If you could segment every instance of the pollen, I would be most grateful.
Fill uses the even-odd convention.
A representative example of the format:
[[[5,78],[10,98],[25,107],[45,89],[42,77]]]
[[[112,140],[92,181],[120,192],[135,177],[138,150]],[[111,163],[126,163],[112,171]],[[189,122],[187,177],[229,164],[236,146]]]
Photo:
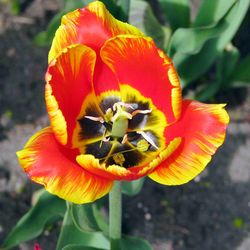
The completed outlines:
[[[142,152],[146,152],[149,148],[150,144],[144,139],[143,139],[139,141],[138,141],[137,145],[137,149]]]
[[[121,166],[122,166],[125,161],[125,158],[123,154],[122,153],[118,153],[114,155],[113,154],[113,159],[115,163]]]

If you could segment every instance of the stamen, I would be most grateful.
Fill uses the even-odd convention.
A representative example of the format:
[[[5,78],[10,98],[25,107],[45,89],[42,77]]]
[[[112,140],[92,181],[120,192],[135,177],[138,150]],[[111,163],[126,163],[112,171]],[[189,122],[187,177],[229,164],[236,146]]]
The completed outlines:
[[[143,140],[138,141],[137,145],[137,149],[142,152],[146,152],[148,149],[150,145],[145,139],[141,139]]]
[[[128,141],[128,135],[126,133],[123,138],[121,143],[124,144]]]
[[[112,158],[115,154],[119,154],[117,153],[110,153],[106,156],[98,159],[101,160],[99,161],[106,160],[103,162],[106,162],[108,158],[109,159],[111,156]],[[137,151],[139,149],[135,148],[131,148],[131,149],[120,151],[119,153],[123,154],[126,153],[133,151]],[[110,152],[112,151],[111,149]]]
[[[139,134],[148,142],[154,147],[157,149],[159,149],[155,144],[153,140],[143,131],[137,131],[138,135]]]
[[[102,140],[104,142],[106,142],[110,141],[110,137],[103,137]]]
[[[138,114],[148,114],[152,112],[152,109],[148,110],[136,110],[132,112],[132,117],[133,117]]]
[[[121,166],[122,166],[125,161],[125,158],[123,154],[121,153],[117,153],[113,155],[113,159],[115,163]]]
[[[108,108],[105,113],[104,117],[107,122],[111,121],[111,120],[113,116],[113,112],[111,108]]]
[[[110,139],[110,137],[106,137],[106,134],[107,130],[105,127],[103,134],[102,139],[100,143],[99,148],[101,148],[103,144],[103,142],[108,142]]]
[[[118,109],[116,108],[123,106],[121,107],[131,108],[129,109],[134,109],[134,107],[130,104],[122,102],[118,102],[113,105],[113,109],[114,111]]]
[[[104,123],[104,121],[102,117],[98,117],[88,116],[83,116],[86,118],[93,121],[97,121],[103,123]]]

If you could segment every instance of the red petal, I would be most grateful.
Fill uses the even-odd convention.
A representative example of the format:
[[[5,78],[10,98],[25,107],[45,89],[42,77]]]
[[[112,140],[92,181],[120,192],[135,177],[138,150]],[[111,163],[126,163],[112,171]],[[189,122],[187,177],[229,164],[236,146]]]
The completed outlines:
[[[83,44],[88,46],[98,51],[106,40],[113,36],[120,34],[129,34],[142,35],[142,33],[135,27],[126,23],[116,20],[108,11],[103,3],[99,1],[91,3],[85,8],[79,9],[65,15],[62,19],[61,25],[57,31],[54,38],[51,49],[49,53],[49,62],[55,58],[61,52],[63,48],[73,44]]]
[[[75,158],[79,151],[68,149],[58,143],[53,133],[51,128],[45,128],[32,137],[21,151],[17,152],[20,164],[32,180],[40,184],[44,185],[47,191],[69,201],[79,204],[91,202],[107,194],[110,190],[112,186],[112,181],[99,177],[88,172],[76,163]]]
[[[94,76],[94,90],[96,95],[99,95],[104,92],[108,91],[117,90],[119,91],[119,87],[118,82],[114,74],[107,65],[102,62],[99,55],[97,55],[97,59],[96,64]]]
[[[179,121],[172,125],[166,128],[165,132],[168,144],[173,138],[182,137],[182,142],[172,155],[159,165],[149,177],[162,184],[169,185],[176,185],[183,184],[189,181],[199,174],[204,169],[211,159],[212,156],[223,142],[225,137],[225,133],[229,120],[228,114],[224,109],[224,105],[203,104],[196,101],[185,100],[183,103],[182,115]]]
[[[152,100],[153,104],[165,114],[168,124],[172,123],[179,117],[181,106],[181,90],[177,74],[170,59],[165,56],[162,51],[159,51],[152,40],[152,39],[144,37],[139,37],[128,35],[124,35],[113,38],[107,41],[101,50],[101,55],[102,59],[112,70],[116,75],[120,84],[127,84],[140,91],[143,96]]]
[[[65,49],[49,66],[46,76],[46,81],[47,81],[45,94],[47,107],[52,127],[57,138],[62,144],[71,146],[72,142],[72,135],[77,121],[77,117],[80,112],[83,101],[92,91],[92,79],[96,56],[94,51],[87,47],[82,45],[76,45]]]

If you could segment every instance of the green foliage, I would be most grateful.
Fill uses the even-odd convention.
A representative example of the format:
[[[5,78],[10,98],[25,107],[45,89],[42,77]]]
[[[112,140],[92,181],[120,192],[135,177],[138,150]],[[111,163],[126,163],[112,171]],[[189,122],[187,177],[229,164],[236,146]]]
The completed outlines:
[[[77,247],[81,246],[84,247],[90,247],[100,249],[109,249],[110,245],[109,240],[102,232],[85,232],[77,227],[76,226],[72,219],[71,206],[73,205],[69,204],[68,204],[66,213],[65,213],[63,222],[59,238],[57,245],[56,250],[60,250],[66,248],[67,250],[66,246],[71,248],[68,249],[72,249],[73,245],[78,245]],[[80,218],[82,216],[80,215],[76,217]],[[80,211],[79,209],[76,211]]]
[[[122,184],[122,192],[127,195],[132,196],[133,196],[139,193],[141,190],[143,186],[145,180],[144,178],[140,178],[140,179],[133,181],[123,181]]]
[[[34,193],[33,199],[35,202],[34,206],[23,216],[8,236],[3,245],[3,249],[9,249],[25,241],[28,241],[37,237],[42,233],[45,227],[54,223],[55,221],[64,217],[56,249],[59,250],[83,249],[88,250],[104,250],[109,249],[110,245],[109,238],[105,235],[108,235],[108,224],[106,218],[100,210],[102,200],[92,203],[82,205],[78,205],[70,203],[65,204],[65,201],[57,197],[50,194],[44,190]],[[120,242],[121,249],[152,249],[147,241],[137,238],[124,236]],[[127,182],[123,184],[124,193],[130,195],[134,195],[139,192],[143,184],[144,179],[140,179],[140,181]]]
[[[250,55],[248,55],[238,64],[237,64],[233,72],[232,77],[233,83],[232,81],[232,86],[236,87],[240,87],[249,86],[250,84]]]
[[[147,35],[152,37],[156,43],[160,48],[167,48],[167,46],[170,36],[170,29],[161,25],[154,15],[152,9],[149,4],[144,1],[140,0],[133,0],[131,2],[129,16],[129,23],[139,28]]]
[[[66,210],[65,201],[44,191],[39,195],[39,196],[37,201],[35,205],[22,217],[7,237],[3,245],[3,249],[9,249],[17,245],[22,242],[30,240],[40,235],[44,231],[45,226],[61,217],[63,217]]]
[[[71,216],[72,220],[77,228],[81,231],[86,232],[93,232],[102,231],[106,233],[108,233],[108,226],[107,222],[103,217],[101,214],[100,210],[97,208],[97,204],[93,203],[88,203],[90,204],[79,205],[71,204],[69,209],[70,209]]]
[[[232,79],[232,75],[237,64],[239,60],[240,55],[238,49],[232,45],[230,43],[225,49],[225,50],[220,53],[217,60],[216,69],[216,75],[215,79],[213,83],[204,83],[201,90],[197,93],[196,98],[201,101],[203,101],[207,100],[211,98],[221,89],[225,89],[229,88],[233,84]]]
[[[123,250],[153,250],[149,243],[145,240],[137,237],[123,236],[120,242],[120,249]]]
[[[68,245],[62,248],[64,249],[61,250],[105,250],[102,248],[103,249],[98,248],[88,247],[81,245],[74,244],[70,244]]]
[[[20,12],[21,7],[20,2],[20,0],[12,0],[10,1],[11,3],[11,12],[16,15],[18,15]]]
[[[195,81],[196,81],[209,70],[212,64],[216,63],[217,69],[216,77],[211,83],[211,79],[203,81],[200,80],[201,88],[196,94],[196,99],[205,101],[216,95],[219,91],[234,85],[231,77],[239,57],[238,49],[232,46],[233,50],[226,50],[231,45],[228,45],[237,31],[249,7],[249,1],[212,1],[204,1],[194,22],[193,27],[189,28],[180,28],[173,34],[169,49],[170,55],[174,62],[181,79],[182,86],[187,87]],[[211,9],[215,10],[212,12],[207,11]]]
[[[236,1],[221,19],[217,23],[209,24],[212,26],[199,27],[184,29],[178,29],[172,38],[169,50],[181,79],[184,86],[187,86],[191,82],[195,80],[207,71],[212,64],[224,49],[226,45],[230,42],[233,36],[237,30],[244,16],[249,5],[249,1]],[[186,41],[188,45],[191,38],[192,44],[198,47],[187,45],[190,50],[181,48]],[[177,35],[182,38],[183,43],[177,43],[176,40]],[[195,34],[195,37],[191,37]]]
[[[199,9],[197,15],[193,24],[194,27],[208,26],[214,23],[218,23],[226,14],[235,2],[235,0],[229,0],[225,1],[221,0],[203,0]]]
[[[119,243],[119,249],[122,250],[152,250],[152,248],[148,242],[146,240],[136,237],[124,236],[123,234],[123,236]],[[101,248],[89,247],[84,245],[76,244],[69,244],[62,248],[62,250],[104,250],[107,248]]]
[[[122,11],[120,11],[120,15],[118,15],[118,18],[123,21],[128,21],[129,14],[130,8],[131,0],[117,0],[116,4],[118,5],[116,6],[120,6]],[[106,2],[106,5],[109,6],[109,4],[110,3]]]
[[[190,5],[189,0],[159,0],[160,7],[162,8],[163,13],[165,16],[170,25],[171,29],[174,31],[179,28],[182,27],[188,27],[190,24]]]

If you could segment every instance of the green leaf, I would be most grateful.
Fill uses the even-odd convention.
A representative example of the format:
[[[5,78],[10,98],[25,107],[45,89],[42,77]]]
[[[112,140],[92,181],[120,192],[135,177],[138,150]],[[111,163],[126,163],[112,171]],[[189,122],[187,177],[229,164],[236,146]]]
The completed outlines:
[[[225,48],[225,50],[219,55],[217,65],[217,78],[220,83],[221,81],[221,86],[226,88],[230,86],[233,71],[234,71],[239,59],[240,55],[239,50],[231,44],[228,44]]]
[[[233,81],[232,85],[236,87],[250,86],[250,55],[247,55],[236,67],[234,72],[232,76]]]
[[[148,241],[145,240],[137,237],[125,236],[124,235],[120,241],[120,250],[153,250],[153,249],[148,242]]]
[[[101,210],[101,206],[97,206],[100,204],[101,200],[97,200],[93,206],[93,213],[95,218],[98,225],[98,226],[104,234],[108,234],[109,230],[108,218],[106,218],[104,214],[103,214]]]
[[[170,34],[170,31],[169,31],[160,24],[154,15],[152,10],[149,4],[141,0],[134,0],[132,1],[131,1],[129,17],[129,23],[130,23],[135,26],[142,30],[145,34],[152,37],[157,45],[159,47],[163,49],[167,47],[166,46],[168,42]]]
[[[232,39],[239,28],[248,10],[250,4],[250,0],[243,0],[245,1],[239,0],[234,0],[237,2],[236,3],[228,14],[228,15],[225,16],[225,21],[228,22],[228,26],[226,30],[222,33],[218,39],[217,46],[220,51],[224,49],[224,48],[231,40]]]
[[[161,7],[167,19],[167,22],[168,20],[173,31],[181,27],[189,27],[190,21],[190,10],[189,1],[187,0],[159,0],[160,7]]]
[[[101,0],[105,5],[106,7],[113,16],[118,19],[125,22],[128,20],[128,15],[127,10],[128,12],[129,5],[127,5],[129,1],[130,0],[125,0],[117,1],[117,4],[115,0]],[[92,0],[91,1],[92,3]]]
[[[196,54],[200,51],[206,42],[211,39],[217,37],[225,30],[227,26],[227,22],[222,22],[217,25],[212,25],[208,27],[202,28],[187,28],[189,29],[182,28],[178,29],[174,34],[171,40],[169,52],[170,57],[172,57],[177,53],[187,54],[191,55]]]
[[[237,30],[244,17],[249,6],[250,0],[240,1],[238,0],[233,6],[230,10],[218,23],[214,28],[218,26],[223,26],[224,28],[219,35],[218,32],[216,37],[212,38],[211,33],[208,40],[204,44],[205,38],[201,39],[202,45],[200,50],[193,50],[198,54],[192,54],[191,50],[188,54],[186,48],[179,48],[183,43],[179,42],[180,38],[178,38],[177,46],[171,43],[174,48],[170,48],[170,51],[175,52],[174,56],[172,55],[174,63],[180,76],[183,87],[192,81],[196,79],[200,76],[205,73],[228,43],[230,42]],[[183,36],[183,41],[189,41],[190,37],[188,36]],[[186,53],[179,53],[179,49],[181,51],[185,51]],[[174,40],[175,33],[172,38]],[[191,48],[188,44],[187,48]],[[196,27],[191,29],[197,29]]]
[[[7,237],[2,247],[6,249],[12,248],[22,242],[30,240],[36,237],[42,233],[46,225],[53,220],[57,219],[63,216],[66,210],[65,201],[57,197],[50,194],[44,190],[40,196],[39,196],[38,200],[34,206],[20,219],[16,226],[15,226]]]
[[[140,179],[133,181],[123,181],[122,184],[122,192],[127,195],[132,196],[133,196],[139,193],[141,190],[143,186],[145,180],[144,178],[140,178]]]
[[[55,15],[49,23],[48,27],[47,27],[46,31],[43,31],[39,33],[35,36],[34,41],[35,45],[43,47],[48,46],[51,44],[56,31],[60,25],[62,16],[67,13],[66,12],[64,9],[63,11],[62,11]]]
[[[102,234],[104,233],[96,232],[91,232],[93,233],[80,231],[75,225],[72,220],[71,211],[70,205],[68,203],[67,211],[65,214],[60,234],[56,249],[60,250],[64,247],[70,244],[77,245],[81,245],[86,247],[90,247],[103,249],[108,250],[110,246],[109,240]]]
[[[218,58],[217,65],[217,71],[216,78],[213,82],[207,83],[197,95],[196,98],[200,101],[206,101],[215,96],[218,92],[230,87],[232,83],[232,74],[236,66],[239,59],[239,53],[238,49],[231,44],[228,44],[225,49],[225,50],[221,52]]]
[[[211,97],[215,96],[217,92],[218,92],[221,87],[221,86],[220,82],[216,81],[214,81],[210,83],[206,83],[203,87],[202,85],[202,89],[196,94],[195,99],[202,102],[208,101]]]
[[[92,2],[94,1],[90,0],[76,0],[72,1],[68,0],[64,0],[65,4],[64,7],[64,11],[69,12],[67,11],[71,11],[78,8],[81,8],[87,5]]]
[[[71,212],[72,220],[77,228],[82,231],[87,232],[101,231],[96,222],[93,211],[93,207],[91,203],[87,204],[81,205],[74,204],[72,204],[70,205],[71,209]]]
[[[49,45],[51,41],[48,40],[48,35],[47,31],[41,31],[43,32],[39,32],[35,37],[33,41],[35,45],[40,47],[44,47]]]
[[[222,0],[203,0],[199,9],[195,20],[193,24],[194,27],[205,26],[206,26],[217,23],[220,19],[224,17],[225,15],[235,2],[235,0],[226,0],[228,1]]]
[[[103,249],[99,248],[87,247],[82,245],[71,244],[66,246],[61,250],[105,250],[102,248]]]
[[[11,0],[11,10],[12,14],[17,15],[19,14],[21,9],[21,5],[19,0]]]
[[[125,18],[120,19],[118,16],[117,18],[119,18],[119,20],[126,21],[128,21],[129,14],[130,8],[130,2],[132,1],[128,0],[118,0],[117,3],[118,6],[120,6],[123,12]]]
[[[90,203],[88,204],[81,205],[71,204],[70,207],[72,219],[72,220],[77,228],[81,231],[86,232],[90,232],[103,231],[108,232],[108,226],[96,205],[94,203]]]

